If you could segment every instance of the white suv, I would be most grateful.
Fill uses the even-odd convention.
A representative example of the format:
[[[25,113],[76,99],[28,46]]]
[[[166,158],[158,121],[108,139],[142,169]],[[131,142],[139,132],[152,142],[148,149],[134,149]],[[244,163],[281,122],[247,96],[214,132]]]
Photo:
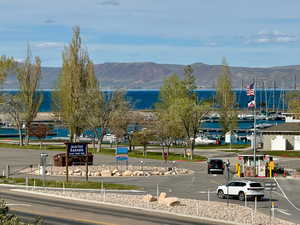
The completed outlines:
[[[227,184],[229,185],[224,185],[218,186],[217,190],[217,194],[219,198],[225,198],[226,195],[237,197],[240,199],[238,200],[244,201],[246,197],[253,198],[256,196],[258,200],[261,200],[264,196],[264,187],[259,182],[255,182],[246,180],[239,180],[237,181],[231,181]]]

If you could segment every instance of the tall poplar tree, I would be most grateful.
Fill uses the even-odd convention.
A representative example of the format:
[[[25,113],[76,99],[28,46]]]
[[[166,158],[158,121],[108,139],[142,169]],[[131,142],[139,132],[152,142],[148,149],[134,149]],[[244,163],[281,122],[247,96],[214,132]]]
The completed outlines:
[[[80,27],[73,27],[73,36],[70,44],[63,50],[63,63],[59,79],[58,90],[59,101],[60,115],[64,123],[68,128],[70,133],[70,142],[77,141],[77,139],[87,126],[86,122],[87,116],[86,110],[87,96],[86,94],[89,90],[98,88],[96,77],[94,71],[93,64],[89,57],[86,49],[82,45],[82,40],[80,36]]]
[[[39,109],[43,98],[42,94],[37,92],[37,90],[39,87],[41,76],[41,61],[39,57],[34,57],[34,61],[31,52],[29,44],[27,47],[27,54],[24,62],[18,67],[16,72],[17,74],[17,78],[19,87],[19,91],[18,96],[20,99],[20,101],[23,105],[23,125],[25,126],[26,144],[28,144],[29,140],[29,129],[33,120],[34,120],[37,115]]]
[[[232,89],[231,76],[230,70],[225,58],[224,57],[220,74],[217,81],[216,96],[216,101],[218,106],[218,110],[220,115],[220,124],[223,130],[224,135],[226,132],[231,131],[236,127],[237,123],[237,117],[235,107],[235,97]]]

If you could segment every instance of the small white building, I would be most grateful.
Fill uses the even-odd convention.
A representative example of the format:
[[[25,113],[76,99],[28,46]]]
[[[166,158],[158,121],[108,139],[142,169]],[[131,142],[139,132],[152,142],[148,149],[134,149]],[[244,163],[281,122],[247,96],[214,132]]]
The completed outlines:
[[[277,125],[261,130],[262,136],[262,142],[263,144],[262,149],[266,151],[275,151],[296,150],[300,150],[300,123],[292,122],[294,123],[285,123]]]

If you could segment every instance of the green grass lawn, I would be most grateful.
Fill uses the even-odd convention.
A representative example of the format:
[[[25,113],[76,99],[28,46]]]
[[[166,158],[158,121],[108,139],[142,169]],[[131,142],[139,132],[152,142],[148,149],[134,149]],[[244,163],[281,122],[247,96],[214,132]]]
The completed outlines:
[[[229,148],[234,149],[241,149],[246,148],[251,146],[248,144],[232,144],[230,147],[230,144],[219,145],[213,144],[209,144],[211,145],[198,145],[194,148],[199,149],[231,149]]]
[[[66,188],[70,188],[91,189],[101,189],[102,185],[101,182],[90,182],[92,181],[86,182],[74,181],[66,183],[67,182],[62,181],[58,181],[46,180],[45,182],[45,186],[48,187],[57,187],[62,188],[63,186]],[[110,183],[103,183],[103,188],[107,189],[126,190],[140,190],[141,188],[137,186],[133,185],[114,184]],[[10,184],[25,185],[25,178],[0,178],[0,183],[5,184]],[[39,179],[34,179],[30,178],[28,184],[30,186],[43,186],[43,180]]]
[[[40,150],[61,151],[66,151],[66,146],[48,145],[45,147],[44,145],[42,149],[40,149],[39,145],[35,145],[21,146],[14,144],[0,143],[0,148],[10,148],[27,149]],[[143,156],[143,153],[140,151],[132,151],[134,152],[129,152],[129,157],[140,158],[154,159],[159,160],[163,160],[161,152],[147,152],[147,156]],[[111,148],[103,148],[100,152],[96,152],[96,149],[90,148],[89,151],[90,152],[98,154],[103,154],[114,155],[115,153],[115,149]],[[169,154],[168,160],[187,160],[187,158],[184,158],[182,154],[178,154],[170,153]],[[193,160],[190,161],[193,161],[206,160],[207,158],[202,156],[194,155]]]
[[[65,146],[53,145],[42,145],[42,148],[40,148],[40,145],[32,145],[24,146],[20,146],[17,144],[1,143],[0,144],[0,148],[10,148],[25,149],[42,150],[60,151],[64,151],[66,148]]]
[[[139,151],[132,151],[134,152],[129,152],[128,155],[129,157],[140,158],[152,159],[159,160],[164,160],[161,152],[147,152],[146,156],[143,156],[143,152]],[[170,152],[169,153],[168,159],[169,161],[178,160],[187,160],[187,158],[184,158],[182,154],[177,154]],[[115,150],[113,149],[105,148],[107,149],[102,149],[102,151],[95,154],[102,154],[115,155]],[[193,160],[188,160],[191,161],[198,161],[207,160],[207,158],[202,156],[196,155],[194,155]],[[91,153],[92,152],[96,151],[94,149],[90,149]]]

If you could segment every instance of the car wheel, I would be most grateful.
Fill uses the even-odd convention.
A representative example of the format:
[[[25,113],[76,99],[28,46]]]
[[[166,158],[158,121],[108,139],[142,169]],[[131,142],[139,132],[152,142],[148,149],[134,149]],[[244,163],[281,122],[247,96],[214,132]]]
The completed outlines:
[[[208,172],[209,175],[211,173],[209,169]]]
[[[244,201],[245,200],[245,196],[244,192],[239,192],[239,195],[238,196],[240,201]]]
[[[224,192],[221,190],[218,191],[218,196],[220,199],[224,199],[225,195],[224,197]]]

